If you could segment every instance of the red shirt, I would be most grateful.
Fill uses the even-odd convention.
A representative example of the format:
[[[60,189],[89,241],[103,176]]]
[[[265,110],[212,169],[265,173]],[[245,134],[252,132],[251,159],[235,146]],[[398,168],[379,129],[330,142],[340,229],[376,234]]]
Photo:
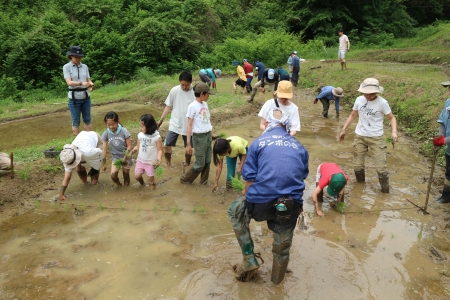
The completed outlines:
[[[253,67],[250,63],[246,62],[245,62],[243,67],[244,69],[245,74],[246,72],[246,78],[253,78],[253,74],[249,75],[247,74],[252,73],[253,73]]]
[[[337,164],[333,163],[323,163],[320,167],[320,172],[321,176],[319,180],[319,188],[323,190],[326,186],[328,186],[332,175],[339,173],[342,173],[348,182],[348,175],[347,175],[341,170]]]

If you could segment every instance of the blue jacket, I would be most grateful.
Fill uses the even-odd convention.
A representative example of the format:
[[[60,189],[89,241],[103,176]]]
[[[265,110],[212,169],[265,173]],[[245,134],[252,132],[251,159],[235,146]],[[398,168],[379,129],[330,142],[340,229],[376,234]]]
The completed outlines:
[[[296,202],[303,203],[302,197],[305,186],[304,180],[306,179],[309,173],[308,164],[309,157],[308,153],[301,144],[281,127],[276,127],[253,141],[249,148],[242,172],[242,176],[244,180],[254,182],[248,188],[246,195],[246,200],[251,203],[265,203],[270,202],[282,196],[291,196]]]
[[[263,63],[259,61],[258,61],[255,63],[255,67],[259,68],[258,69],[258,81],[259,81],[263,78],[263,74],[265,69],[265,67]]]
[[[210,78],[211,78],[212,83],[213,82],[215,82],[216,78],[214,71],[212,68],[207,68],[209,69],[202,69],[199,71],[205,74]]]
[[[298,56],[296,55],[295,54],[292,58],[292,65],[293,67],[297,67],[300,68],[300,60]]]
[[[337,97],[333,95],[332,91],[334,87],[332,86],[324,86],[321,91],[317,97],[315,98],[318,99],[322,99],[324,98],[330,100],[335,100],[339,101],[340,99],[340,97]]]

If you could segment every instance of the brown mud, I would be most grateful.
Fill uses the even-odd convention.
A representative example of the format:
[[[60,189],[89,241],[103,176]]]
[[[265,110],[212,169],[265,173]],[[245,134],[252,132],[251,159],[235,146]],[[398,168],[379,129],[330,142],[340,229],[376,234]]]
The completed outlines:
[[[406,198],[420,205],[424,203],[431,163],[416,153],[411,141],[402,134],[395,148],[388,144],[388,168],[390,172],[391,194],[382,194],[369,152],[365,184],[356,183],[352,168],[352,142],[355,123],[349,128],[344,142],[337,142],[336,138],[349,113],[341,110],[341,119],[336,119],[331,108],[328,119],[321,117],[321,104],[313,105],[312,91],[298,90],[293,100],[300,108],[302,130],[296,136],[310,154],[310,173],[306,181],[304,208],[308,215],[308,228],[295,233],[288,272],[284,281],[276,287],[270,282],[272,236],[265,223],[251,222],[251,229],[256,251],[261,252],[265,262],[260,268],[258,280],[252,283],[237,282],[231,267],[243,259],[227,216],[227,207],[240,193],[225,189],[225,169],[222,174],[217,193],[210,192],[216,168],[212,165],[209,185],[199,185],[197,180],[191,185],[179,184],[184,154],[182,147],[174,147],[173,166],[167,167],[155,190],[138,186],[132,178],[132,187],[115,188],[108,174],[100,174],[100,184],[83,186],[75,175],[67,191],[67,200],[63,203],[56,202],[63,174],[48,174],[36,167],[28,180],[3,178],[0,184],[1,195],[13,195],[1,206],[0,239],[0,299],[290,299],[448,299],[450,288],[450,229],[445,227],[450,216],[450,206],[435,203],[442,185],[443,170],[436,170],[430,200],[429,215],[422,215]],[[323,219],[315,215],[311,198],[317,166],[324,161],[335,161],[351,177],[345,196],[347,214],[341,214],[331,207],[332,199],[326,196],[322,207],[326,214]],[[257,113],[264,100],[257,95],[257,103],[243,105],[240,110],[223,108],[212,111],[214,133],[225,131],[228,136],[239,135],[251,141],[260,134]]]

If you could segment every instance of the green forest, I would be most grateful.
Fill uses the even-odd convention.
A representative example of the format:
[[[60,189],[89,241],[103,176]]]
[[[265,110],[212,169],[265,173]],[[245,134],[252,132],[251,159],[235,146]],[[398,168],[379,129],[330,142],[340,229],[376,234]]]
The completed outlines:
[[[139,74],[172,75],[184,69],[195,71],[200,68],[211,67],[232,71],[231,60],[246,58],[253,60],[257,58],[273,66],[284,64],[291,50],[298,49],[300,56],[336,47],[338,42],[337,29],[342,28],[349,37],[353,47],[367,47],[388,46],[399,38],[413,37],[419,29],[439,21],[448,19],[450,15],[450,0],[340,0],[330,1],[308,0],[163,0],[100,0],[96,1],[30,0],[3,0],[0,4],[2,12],[0,16],[0,60],[0,100],[9,99],[20,102],[25,92],[37,89],[59,92],[67,88],[62,75],[62,67],[68,60],[65,54],[72,45],[80,45],[86,55],[83,60],[89,67],[92,79],[99,86],[114,82],[125,82],[135,79]],[[335,55],[334,51],[329,51],[332,59]]]

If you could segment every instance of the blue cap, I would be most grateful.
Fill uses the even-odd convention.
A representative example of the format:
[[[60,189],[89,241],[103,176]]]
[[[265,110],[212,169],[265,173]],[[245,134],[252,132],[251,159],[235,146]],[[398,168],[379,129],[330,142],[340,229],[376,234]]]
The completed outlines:
[[[220,76],[221,74],[221,70],[219,69],[217,69],[215,70],[217,75]]]
[[[274,78],[274,74],[276,72],[272,69],[269,69],[268,72],[268,79],[273,79]]]
[[[233,66],[238,66],[239,64],[239,62],[235,59],[232,63]]]

